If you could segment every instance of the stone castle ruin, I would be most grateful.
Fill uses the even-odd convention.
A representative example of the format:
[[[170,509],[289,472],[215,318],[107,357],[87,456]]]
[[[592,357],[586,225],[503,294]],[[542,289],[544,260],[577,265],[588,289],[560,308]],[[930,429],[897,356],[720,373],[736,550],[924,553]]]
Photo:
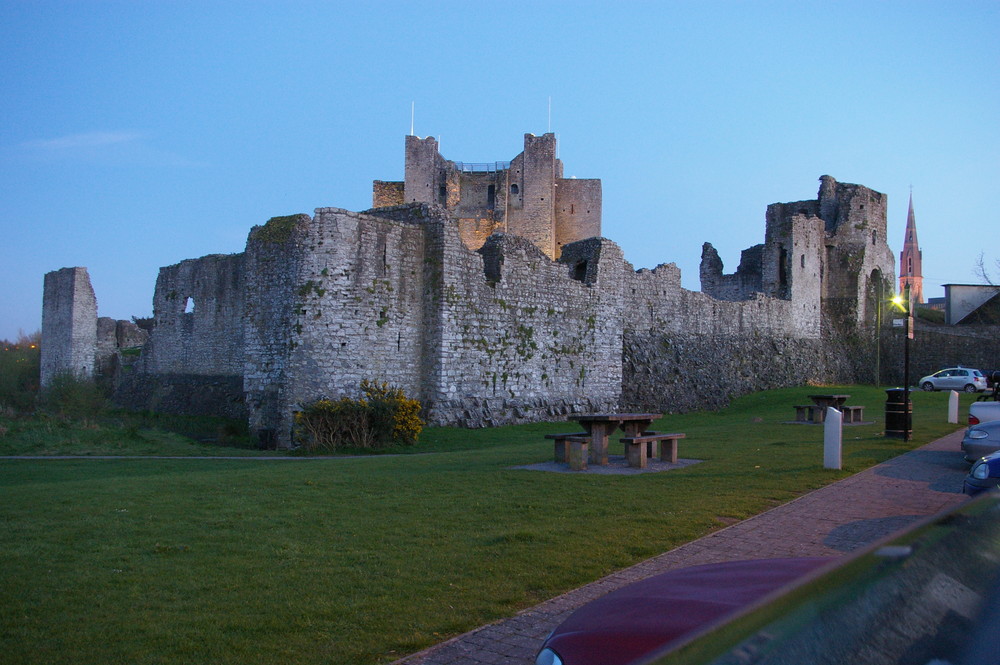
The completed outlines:
[[[768,206],[763,244],[745,250],[735,274],[725,274],[716,250],[706,242],[702,253],[700,293],[681,288],[679,270],[673,263],[636,271],[613,241],[601,236],[601,181],[563,178],[554,135],[525,136],[525,151],[510,161],[476,166],[444,160],[434,140],[407,136],[404,182],[374,181],[372,209],[362,212],[320,207],[312,215],[279,216],[251,229],[244,253],[189,259],[160,269],[153,298],[154,325],[147,339],[123,322],[98,324],[96,303],[84,268],[65,268],[46,275],[43,320],[43,379],[61,372],[104,376],[114,384],[116,401],[130,407],[244,417],[265,445],[291,446],[293,414],[300,405],[323,397],[358,396],[361,380],[388,381],[423,403],[423,417],[433,424],[475,427],[556,418],[571,412],[636,409],[670,412],[724,405],[730,397],[759,389],[816,382],[870,381],[877,304],[895,282],[893,254],[886,243],[886,195],[823,175],[817,199]],[[142,350],[123,353],[129,344]]]

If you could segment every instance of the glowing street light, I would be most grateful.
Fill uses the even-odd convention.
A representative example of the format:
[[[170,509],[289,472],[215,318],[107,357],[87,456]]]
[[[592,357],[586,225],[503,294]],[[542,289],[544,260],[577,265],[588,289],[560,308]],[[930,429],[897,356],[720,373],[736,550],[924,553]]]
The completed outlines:
[[[892,303],[900,309],[906,316],[905,320],[906,336],[904,340],[904,385],[903,389],[904,397],[902,416],[904,420],[902,427],[904,441],[910,441],[911,411],[909,395],[910,377],[910,340],[914,338],[913,329],[913,317],[912,313],[913,305],[909,285],[906,285],[904,293],[895,295],[892,299]]]

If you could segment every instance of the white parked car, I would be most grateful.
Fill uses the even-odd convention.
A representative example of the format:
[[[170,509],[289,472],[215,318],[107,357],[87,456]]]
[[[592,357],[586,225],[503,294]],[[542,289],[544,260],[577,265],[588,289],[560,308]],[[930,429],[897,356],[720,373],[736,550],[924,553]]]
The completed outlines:
[[[986,377],[977,369],[958,367],[943,369],[934,374],[921,378],[918,384],[924,391],[947,390],[953,390],[971,393],[986,390],[987,386]]]
[[[1000,402],[994,401],[980,401],[970,404],[968,423],[971,426],[996,420],[1000,420]]]

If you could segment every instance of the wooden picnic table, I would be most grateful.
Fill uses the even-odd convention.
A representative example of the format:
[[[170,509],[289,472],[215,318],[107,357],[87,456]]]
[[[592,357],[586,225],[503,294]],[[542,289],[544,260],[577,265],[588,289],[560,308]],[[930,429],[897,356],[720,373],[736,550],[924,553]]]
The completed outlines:
[[[626,437],[637,437],[650,428],[653,421],[662,417],[662,414],[648,413],[606,413],[602,414],[582,414],[570,416],[569,419],[580,423],[587,432],[591,439],[589,450],[589,463],[596,465],[608,465],[608,436],[620,427],[624,431]]]
[[[808,396],[813,403],[812,405],[795,405],[796,415],[796,422],[823,423],[825,422],[827,408],[833,408],[844,414],[844,423],[862,423],[864,406],[846,406],[845,403],[850,396],[846,394],[815,394]]]
[[[807,396],[818,406],[823,407],[832,407],[839,410],[850,396],[846,394],[816,394]]]

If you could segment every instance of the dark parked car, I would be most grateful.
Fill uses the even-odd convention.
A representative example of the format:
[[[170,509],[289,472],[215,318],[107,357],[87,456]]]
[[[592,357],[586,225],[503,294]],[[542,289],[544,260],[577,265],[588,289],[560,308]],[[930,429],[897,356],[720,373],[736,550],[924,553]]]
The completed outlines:
[[[996,388],[999,383],[1000,385],[1000,370],[983,370],[982,372],[987,379],[988,389],[992,389]]]
[[[725,665],[839,665],[843,663],[996,665],[1000,623],[1000,493],[990,492],[948,513],[923,522],[888,540],[828,564],[815,559],[792,565],[789,560],[745,562],[667,572],[659,581],[635,583],[579,609],[552,633],[539,653],[536,664]],[[743,573],[751,579],[763,574],[759,586],[741,581]],[[744,590],[728,593],[728,584]],[[765,574],[769,566],[776,577]]]
[[[974,462],[964,483],[963,492],[968,495],[975,495],[987,490],[997,488],[1000,484],[1000,452],[994,452]]]
[[[961,445],[966,461],[973,462],[1000,449],[1000,419],[972,425],[967,429]]]

